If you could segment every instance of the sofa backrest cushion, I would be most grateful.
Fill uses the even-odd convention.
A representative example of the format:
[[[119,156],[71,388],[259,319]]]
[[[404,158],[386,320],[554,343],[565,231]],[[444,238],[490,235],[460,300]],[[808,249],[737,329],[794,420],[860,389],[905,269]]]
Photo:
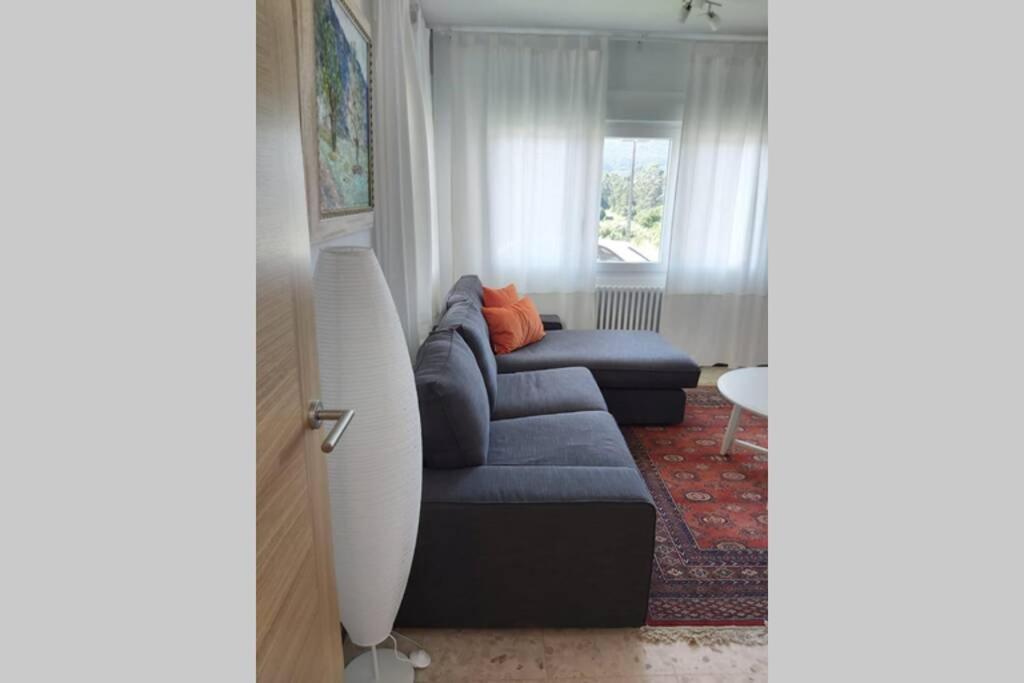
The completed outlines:
[[[458,301],[466,301],[478,308],[483,305],[483,286],[478,276],[474,275],[464,275],[454,284],[447,294],[445,303],[446,309]]]
[[[464,300],[459,300],[454,302],[442,316],[437,325],[437,330],[457,329],[472,352],[478,365],[487,393],[489,408],[493,410],[496,402],[497,380],[497,362],[492,348],[488,325],[480,309]]]
[[[446,469],[485,465],[489,439],[490,411],[486,390],[476,360],[460,333],[455,328],[432,332],[419,349],[415,371],[415,380],[418,396],[423,444],[424,467],[435,469]]]

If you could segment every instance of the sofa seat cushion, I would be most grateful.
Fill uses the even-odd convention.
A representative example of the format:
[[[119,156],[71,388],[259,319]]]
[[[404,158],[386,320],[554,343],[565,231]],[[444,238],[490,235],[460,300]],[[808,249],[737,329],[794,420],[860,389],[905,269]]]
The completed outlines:
[[[590,411],[552,415],[544,415],[500,420],[491,422],[487,466],[533,466],[614,467],[635,468],[634,460],[613,417],[607,412]]]
[[[581,367],[570,367],[497,375],[497,399],[492,416],[492,420],[498,420],[530,416],[588,411],[607,411],[607,406],[600,389],[589,370]]]
[[[680,388],[697,386],[701,369],[691,357],[671,344],[656,332],[644,331],[597,330],[552,330],[540,341],[508,354],[498,355],[496,360],[499,373],[507,373],[576,366],[589,368],[601,388]]]
[[[489,438],[490,414],[486,390],[475,358],[464,340],[456,329],[437,331],[428,336],[419,351],[414,373],[419,405],[424,466],[428,468],[456,468],[482,465],[486,463]]]

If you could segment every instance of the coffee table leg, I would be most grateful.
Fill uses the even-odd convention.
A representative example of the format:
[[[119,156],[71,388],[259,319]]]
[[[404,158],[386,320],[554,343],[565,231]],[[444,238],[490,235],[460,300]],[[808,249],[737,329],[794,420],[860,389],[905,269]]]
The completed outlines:
[[[726,430],[722,443],[720,454],[727,455],[733,443],[738,426],[742,409],[739,405],[734,405]]]

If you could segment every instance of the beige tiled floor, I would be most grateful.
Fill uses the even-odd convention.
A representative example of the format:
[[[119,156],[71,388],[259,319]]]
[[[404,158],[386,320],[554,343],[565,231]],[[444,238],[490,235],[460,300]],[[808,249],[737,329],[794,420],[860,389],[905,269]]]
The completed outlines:
[[[725,367],[702,367],[701,372],[701,376],[699,382],[699,386],[715,386],[719,377],[733,368]]]
[[[742,681],[766,682],[768,673],[767,646],[694,647],[684,643],[653,643],[642,640],[637,629],[530,629],[484,630],[410,629],[401,632],[420,642],[432,657],[432,665],[416,673],[416,681],[422,683],[474,683],[562,681],[601,683],[738,683]],[[400,640],[400,650],[407,652],[414,646]],[[379,657],[393,656],[390,650],[380,649]],[[356,648],[345,647],[349,658],[357,653]]]
[[[641,640],[638,629],[530,629],[484,630],[411,629],[401,632],[420,642],[432,657],[431,667],[417,671],[415,680],[420,683],[473,683],[571,681],[578,683],[731,683],[768,681],[768,646],[693,647],[685,643],[661,644]],[[717,380],[729,368],[703,368],[700,386],[714,386]],[[346,643],[346,661],[360,651]],[[407,653],[413,646],[400,639],[400,650]],[[378,656],[393,656],[389,650],[381,650]]]

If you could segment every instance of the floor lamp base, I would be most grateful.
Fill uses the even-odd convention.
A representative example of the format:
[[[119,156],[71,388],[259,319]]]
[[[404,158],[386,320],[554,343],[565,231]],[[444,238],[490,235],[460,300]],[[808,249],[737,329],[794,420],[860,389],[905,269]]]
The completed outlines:
[[[414,669],[410,662],[397,660],[394,651],[387,649],[379,652],[369,651],[352,660],[345,669],[345,683],[413,683],[414,677]],[[377,660],[377,671],[380,677],[375,677],[374,657],[376,653]]]

